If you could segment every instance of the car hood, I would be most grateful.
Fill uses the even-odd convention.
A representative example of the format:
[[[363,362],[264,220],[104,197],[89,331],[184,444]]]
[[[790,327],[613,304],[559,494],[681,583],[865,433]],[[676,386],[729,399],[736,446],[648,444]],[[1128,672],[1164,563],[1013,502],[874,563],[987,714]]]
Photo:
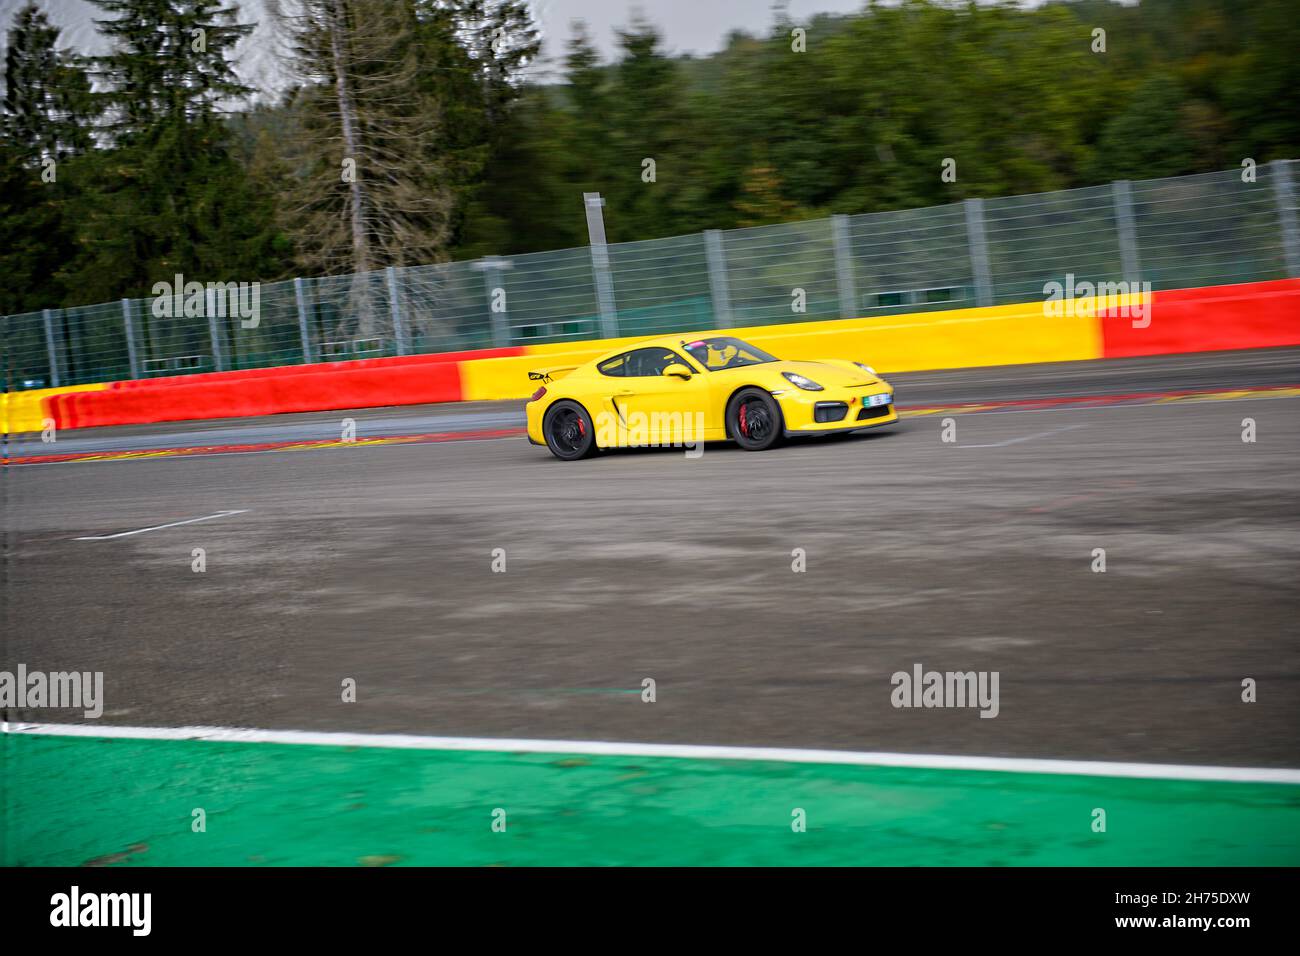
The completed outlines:
[[[792,372],[803,376],[823,386],[838,387],[847,387],[879,384],[882,380],[867,372],[851,362],[838,360],[816,361],[805,361],[787,360],[768,364],[764,366],[778,376],[785,372]]]

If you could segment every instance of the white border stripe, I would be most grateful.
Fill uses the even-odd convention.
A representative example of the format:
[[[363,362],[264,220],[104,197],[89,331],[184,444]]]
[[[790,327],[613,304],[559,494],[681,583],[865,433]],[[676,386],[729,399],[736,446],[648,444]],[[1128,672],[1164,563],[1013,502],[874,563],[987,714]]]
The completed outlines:
[[[1300,770],[1290,769],[943,755],[780,748],[557,740],[426,736],[420,735],[268,730],[215,727],[133,727],[83,724],[5,723],[4,733],[77,737],[182,740],[515,753],[566,754],[760,761],[1005,772],[1232,782],[1300,784]]]

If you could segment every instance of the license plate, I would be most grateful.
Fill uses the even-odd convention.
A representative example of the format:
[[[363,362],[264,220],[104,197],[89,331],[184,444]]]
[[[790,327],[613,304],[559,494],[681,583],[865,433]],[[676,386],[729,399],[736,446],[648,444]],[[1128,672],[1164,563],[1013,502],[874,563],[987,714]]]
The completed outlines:
[[[868,396],[868,406],[873,407],[890,403],[893,396],[889,393]]]

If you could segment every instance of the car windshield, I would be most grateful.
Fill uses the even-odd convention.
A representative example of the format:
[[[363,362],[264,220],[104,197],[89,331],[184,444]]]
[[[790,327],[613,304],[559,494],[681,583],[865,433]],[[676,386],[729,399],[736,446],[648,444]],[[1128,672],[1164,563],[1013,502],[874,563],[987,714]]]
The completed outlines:
[[[688,354],[707,370],[714,371],[779,361],[775,357],[737,338],[723,336],[682,343]]]

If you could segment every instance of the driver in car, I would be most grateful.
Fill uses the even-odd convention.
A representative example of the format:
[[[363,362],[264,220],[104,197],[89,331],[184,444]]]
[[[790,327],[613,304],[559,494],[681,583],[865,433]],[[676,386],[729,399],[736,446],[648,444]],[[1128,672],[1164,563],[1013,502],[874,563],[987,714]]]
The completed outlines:
[[[737,347],[729,344],[720,350],[716,349],[710,344],[707,346],[708,352],[707,366],[712,369],[716,369],[725,368],[738,353]]]

